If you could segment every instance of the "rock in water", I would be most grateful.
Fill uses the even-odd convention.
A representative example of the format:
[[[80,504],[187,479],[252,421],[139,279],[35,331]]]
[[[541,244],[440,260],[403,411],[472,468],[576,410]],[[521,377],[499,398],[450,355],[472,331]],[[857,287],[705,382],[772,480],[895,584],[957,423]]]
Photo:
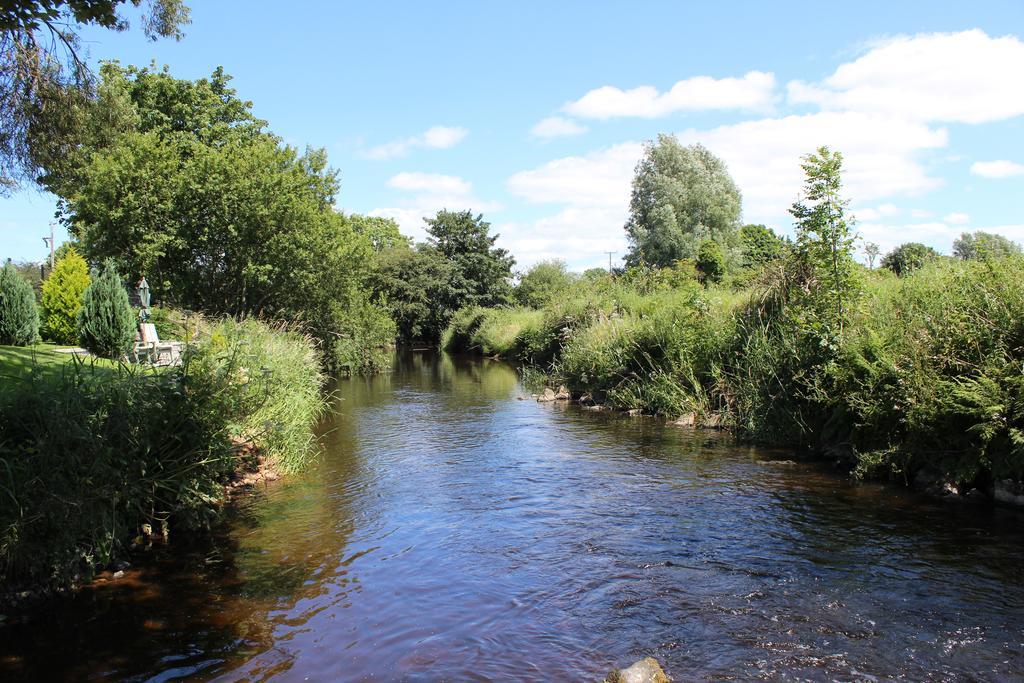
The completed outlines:
[[[670,683],[671,679],[665,673],[656,660],[651,657],[647,657],[624,669],[614,670],[609,674],[604,683]]]
[[[545,388],[543,392],[537,399],[538,402],[550,402],[556,400],[556,396],[554,391],[550,388]]]
[[[571,395],[567,388],[563,385],[561,385],[558,390],[554,397],[556,401],[557,400],[571,400]]]

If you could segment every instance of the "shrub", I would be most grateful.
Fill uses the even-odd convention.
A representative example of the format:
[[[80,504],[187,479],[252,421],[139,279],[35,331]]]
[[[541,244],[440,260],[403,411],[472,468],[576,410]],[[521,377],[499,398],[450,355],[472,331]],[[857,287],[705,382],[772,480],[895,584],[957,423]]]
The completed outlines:
[[[720,245],[712,240],[704,240],[700,246],[696,262],[696,266],[704,281],[710,283],[721,283],[725,275],[726,269],[724,254]]]
[[[8,262],[0,272],[0,344],[24,346],[34,343],[38,335],[39,321],[34,292],[30,284],[19,275],[13,265]]]
[[[130,305],[127,293],[112,261],[107,260],[101,273],[95,274],[90,283],[83,293],[83,304],[78,314],[77,322],[80,344],[99,357],[114,359],[120,358],[127,353],[133,342],[135,335],[137,319]]]
[[[42,285],[42,306],[44,314],[44,335],[48,340],[62,344],[73,344],[77,342],[77,315],[82,306],[84,292],[90,281],[86,261],[71,248],[65,256],[57,262],[52,272]]]

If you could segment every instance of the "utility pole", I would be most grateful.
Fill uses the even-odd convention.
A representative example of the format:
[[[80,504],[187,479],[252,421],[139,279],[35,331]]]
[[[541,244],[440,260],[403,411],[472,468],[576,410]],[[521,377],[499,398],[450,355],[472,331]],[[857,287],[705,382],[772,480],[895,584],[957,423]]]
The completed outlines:
[[[54,233],[54,224],[52,221],[49,225],[50,233],[50,237],[43,237],[44,244],[48,244],[50,251],[50,256],[49,260],[50,272],[53,272],[55,256]]]
[[[608,251],[606,252],[602,252],[608,254],[609,261],[609,265],[608,268],[609,274],[612,274],[612,255],[616,254],[618,252],[614,251]]]

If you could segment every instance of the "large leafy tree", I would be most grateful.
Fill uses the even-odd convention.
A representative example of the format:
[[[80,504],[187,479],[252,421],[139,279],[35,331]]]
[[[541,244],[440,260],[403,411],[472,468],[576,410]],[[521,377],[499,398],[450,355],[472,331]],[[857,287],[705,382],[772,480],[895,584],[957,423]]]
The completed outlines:
[[[437,304],[451,313],[466,306],[494,306],[510,302],[512,268],[515,262],[513,257],[504,249],[494,246],[499,235],[490,235],[490,224],[484,220],[482,215],[474,216],[471,211],[457,211],[441,210],[432,218],[426,219],[429,243],[449,265],[451,272],[449,281],[439,294]]]
[[[0,192],[9,191],[25,180],[34,180],[45,163],[38,148],[72,148],[83,131],[81,112],[95,94],[93,75],[82,52],[79,34],[84,26],[95,26],[116,31],[125,31],[130,26],[121,9],[126,6],[144,6],[142,17],[143,30],[150,39],[165,37],[181,39],[183,26],[189,22],[189,10],[181,0],[30,0],[8,0],[0,5]]]
[[[381,252],[377,258],[371,281],[374,292],[383,298],[398,328],[399,337],[407,341],[437,341],[448,324],[452,311],[439,305],[439,299],[447,290],[452,279],[452,265],[436,248],[426,244],[419,244],[414,247],[399,245]]]
[[[673,135],[659,135],[657,141],[648,143],[633,179],[629,218],[625,226],[630,245],[627,263],[666,267],[681,259],[696,259],[702,242],[712,240],[720,244],[727,264],[731,266],[739,259],[739,222],[741,210],[741,196],[723,161],[700,145],[682,146]]]
[[[920,268],[928,262],[939,258],[940,254],[933,248],[917,242],[907,242],[889,252],[881,261],[881,267],[889,269],[897,275],[902,276]]]
[[[1021,245],[1001,235],[979,231],[972,233],[963,233],[954,243],[953,247],[954,255],[964,260],[984,260],[990,258],[998,258],[1021,253]]]
[[[185,81],[173,78],[167,71],[104,66],[99,98],[90,111],[90,133],[80,148],[52,165],[45,182],[60,196],[67,224],[91,262],[113,258],[132,281],[145,274],[157,300],[211,313],[267,316],[304,321],[321,340],[324,351],[341,348],[339,342],[387,336],[363,328],[378,322],[363,283],[372,264],[373,244],[333,207],[339,183],[322,150],[298,151],[286,145],[251,114],[251,104],[240,99],[228,85],[230,78],[218,69],[207,79]]]

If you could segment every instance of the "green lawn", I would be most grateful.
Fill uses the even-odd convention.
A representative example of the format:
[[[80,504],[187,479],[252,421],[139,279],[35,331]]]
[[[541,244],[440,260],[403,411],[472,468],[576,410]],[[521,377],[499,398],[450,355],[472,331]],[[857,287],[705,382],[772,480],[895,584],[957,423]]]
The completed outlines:
[[[0,346],[0,388],[13,387],[24,381],[47,381],[57,378],[71,362],[81,362],[84,368],[94,372],[98,371],[107,372],[118,366],[117,362],[86,356],[77,356],[67,353],[59,353],[55,350],[72,347],[52,344],[40,344],[28,347]]]

